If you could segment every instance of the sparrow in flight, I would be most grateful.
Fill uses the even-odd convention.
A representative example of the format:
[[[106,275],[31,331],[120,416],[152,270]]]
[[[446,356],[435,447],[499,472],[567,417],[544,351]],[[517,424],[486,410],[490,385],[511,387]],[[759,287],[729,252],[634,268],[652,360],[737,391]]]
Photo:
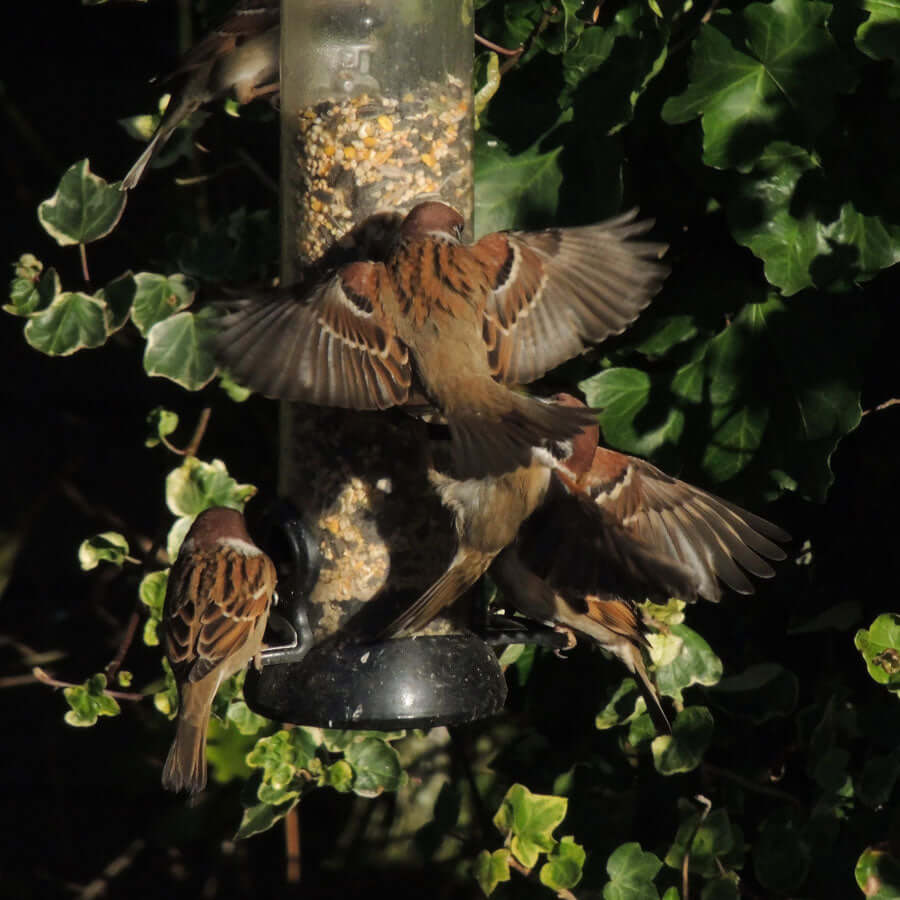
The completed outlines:
[[[444,203],[428,202],[416,206],[404,219],[384,259],[346,264],[310,288],[238,301],[220,323],[217,348],[219,358],[243,384],[270,397],[356,409],[382,409],[406,404],[418,391],[443,414],[450,428],[458,480],[496,475],[531,466],[532,448],[546,441],[568,440],[594,421],[590,410],[543,402],[511,390],[508,386],[530,382],[604,338],[623,331],[655,295],[668,271],[658,260],[666,246],[639,238],[653,225],[649,220],[635,221],[635,210],[595,226],[489,233],[471,246],[460,242],[465,220]]]
[[[179,125],[203,105],[232,90],[242,105],[259,96],[274,93],[279,87],[280,4],[275,0],[241,0],[232,10],[224,22],[184,55],[176,69],[162,81],[178,81],[178,87],[173,92],[163,117],[145,149],[122,181],[121,190],[131,190],[138,184],[148,164],[160,151]]]
[[[262,650],[262,641],[276,585],[276,571],[270,559],[251,539],[241,512],[222,507],[207,509],[196,518],[186,536],[169,575],[162,621],[163,647],[174,673],[180,700],[175,738],[164,766],[161,784],[169,790],[195,793],[204,789],[207,780],[205,749],[206,735],[213,701],[221,682],[243,669]]]
[[[784,560],[785,553],[775,542],[789,542],[790,536],[779,527],[735,505],[666,474],[643,460],[597,446],[597,431],[585,430],[573,443],[575,451],[555,472],[554,487],[536,513],[524,524],[517,541],[498,557],[489,570],[507,601],[525,615],[584,634],[618,657],[636,677],[657,729],[668,732],[668,722],[644,663],[642,652],[647,647],[646,628],[634,599],[676,596],[689,601],[699,596],[716,603],[721,597],[720,582],[738,593],[751,594],[755,591],[744,570],[763,579],[775,575],[767,560]],[[556,402],[583,405],[570,395],[556,395]]]

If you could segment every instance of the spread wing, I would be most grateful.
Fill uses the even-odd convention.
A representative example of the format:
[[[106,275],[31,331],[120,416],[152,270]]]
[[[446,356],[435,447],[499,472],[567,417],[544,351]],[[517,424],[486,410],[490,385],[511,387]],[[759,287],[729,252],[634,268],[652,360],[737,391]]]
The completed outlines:
[[[165,651],[178,678],[192,682],[198,681],[239,650],[252,634],[262,617],[267,615],[277,580],[274,566],[265,554],[246,556],[232,548],[221,546],[179,558],[171,570],[164,606],[163,622]]]
[[[232,9],[224,21],[208,33],[196,44],[187,51],[178,62],[178,66],[161,81],[165,83],[230,52],[243,41],[261,34],[280,24],[280,4],[271,0],[241,0]]]
[[[386,270],[381,263],[356,262],[346,266],[306,295],[297,297],[289,290],[230,303],[236,310],[222,318],[216,342],[216,354],[240,382],[267,396],[321,405],[361,409],[381,409],[403,404],[409,398],[412,375],[407,347],[399,339],[382,303],[386,293],[391,290]]]
[[[686,565],[699,580],[699,595],[716,602],[721,596],[717,578],[738,593],[751,594],[755,590],[743,570],[762,578],[771,577],[775,572],[766,560],[783,560],[786,554],[774,541],[787,542],[791,537],[777,526],[739,507],[668,475],[642,460],[599,447],[584,485],[591,497],[630,532],[658,551]]]
[[[658,261],[667,246],[647,241],[631,240],[651,228],[652,220],[634,221],[637,209],[594,226],[528,232],[497,232],[484,237],[470,248],[484,267],[492,289],[484,313],[484,336],[494,377],[505,384],[527,383],[583,351],[587,345],[623,331],[651,301],[668,273],[668,268]]]

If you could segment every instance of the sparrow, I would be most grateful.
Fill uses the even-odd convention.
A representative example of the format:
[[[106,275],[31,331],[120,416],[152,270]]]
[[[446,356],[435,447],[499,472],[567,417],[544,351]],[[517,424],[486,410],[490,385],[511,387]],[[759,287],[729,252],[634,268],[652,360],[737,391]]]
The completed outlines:
[[[277,91],[279,87],[280,4],[275,0],[241,0],[232,10],[222,24],[211,32],[183,56],[175,69],[161,82],[178,81],[163,117],[148,144],[121,183],[121,190],[131,190],[138,184],[148,164],[160,151],[179,125],[203,105],[232,90],[242,105],[257,97]]]
[[[207,780],[205,751],[206,735],[213,701],[221,682],[243,669],[262,650],[262,640],[276,585],[276,571],[269,557],[252,541],[241,513],[233,509],[219,507],[200,512],[188,532],[169,575],[162,620],[163,647],[174,674],[180,698],[176,734],[163,770],[162,783],[167,790],[197,792],[204,789]]]
[[[721,597],[720,582],[743,595],[755,591],[741,567],[757,577],[770,578],[775,572],[766,560],[782,561],[787,555],[774,541],[789,542],[790,536],[779,527],[735,505],[666,474],[643,460],[597,446],[598,431],[586,430],[573,441],[573,449],[565,463],[553,472],[557,490],[548,492],[542,505],[523,527],[515,543],[499,555],[489,571],[507,601],[526,616],[582,633],[620,659],[635,676],[657,729],[668,732],[668,720],[645,667],[642,651],[647,648],[647,630],[634,599],[675,596],[691,601],[700,596],[716,603]],[[584,405],[569,394],[555,396],[556,402],[574,406]]]
[[[354,262],[341,267],[310,290],[307,286],[289,295],[239,300],[220,322],[216,353],[237,379],[256,391],[275,398],[357,409],[382,409],[405,404],[417,390],[444,415],[451,433],[457,479],[481,478],[531,466],[532,447],[570,438],[594,420],[590,410],[546,403],[511,390],[508,385],[527,383],[608,336],[622,332],[650,302],[669,270],[658,261],[666,245],[635,239],[651,228],[651,220],[635,221],[635,210],[598,225],[531,232],[511,231],[488,234],[470,246],[461,242],[464,220],[458,212],[441,202],[420,203],[407,214],[385,259]]]

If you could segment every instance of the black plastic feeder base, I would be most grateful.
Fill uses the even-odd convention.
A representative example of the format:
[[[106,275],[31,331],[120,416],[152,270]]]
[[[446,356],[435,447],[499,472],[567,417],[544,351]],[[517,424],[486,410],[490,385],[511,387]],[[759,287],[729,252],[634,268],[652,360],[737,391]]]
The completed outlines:
[[[268,665],[260,672],[250,667],[244,688],[245,698],[252,709],[270,718],[309,726],[387,730],[461,724],[490,716],[502,710],[507,692],[505,679],[495,653],[473,633],[412,637],[373,643],[326,643],[312,648],[300,662]]]

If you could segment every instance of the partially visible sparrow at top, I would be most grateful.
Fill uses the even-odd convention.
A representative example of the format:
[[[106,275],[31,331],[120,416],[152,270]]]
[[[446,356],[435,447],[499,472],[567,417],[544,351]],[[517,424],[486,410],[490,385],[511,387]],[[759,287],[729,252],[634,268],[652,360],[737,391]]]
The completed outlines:
[[[175,86],[163,117],[145,149],[122,181],[121,190],[131,190],[139,183],[147,166],[160,151],[181,123],[202,106],[232,90],[240,103],[244,104],[259,96],[273,94],[279,87],[280,3],[275,0],[241,0],[232,10],[221,25],[207,35],[181,58],[175,70],[162,80],[162,84],[173,82]]]
[[[258,657],[276,585],[276,571],[270,559],[251,539],[241,512],[227,508],[211,508],[198,515],[188,532],[169,575],[162,621],[163,648],[174,673],[180,700],[175,738],[164,767],[161,784],[167,789],[195,793],[204,789],[207,778],[205,740],[213,701],[220,684]]]
[[[243,384],[270,397],[357,409],[381,409],[405,404],[419,392],[446,417],[453,441],[456,478],[501,474],[530,464],[532,448],[544,442],[569,439],[594,420],[589,410],[548,404],[516,392],[506,386],[530,382],[604,338],[623,331],[655,295],[669,270],[658,261],[666,246],[642,238],[653,222],[635,220],[636,210],[594,226],[491,233],[470,246],[460,242],[465,220],[443,202],[420,203],[407,215],[385,260],[350,263],[312,287],[237,301],[221,322],[217,343],[218,357]]]

